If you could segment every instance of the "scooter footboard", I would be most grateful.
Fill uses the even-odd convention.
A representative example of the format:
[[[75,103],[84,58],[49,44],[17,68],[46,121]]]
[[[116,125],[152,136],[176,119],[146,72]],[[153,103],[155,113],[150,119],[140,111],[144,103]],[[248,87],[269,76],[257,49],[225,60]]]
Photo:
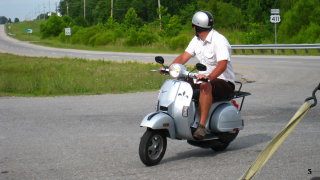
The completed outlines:
[[[170,138],[175,138],[176,136],[175,129],[175,125],[172,117],[165,113],[161,112],[153,112],[155,113],[151,113],[146,116],[145,116],[140,125],[140,127],[146,127],[148,128],[161,130],[162,129],[168,130]]]

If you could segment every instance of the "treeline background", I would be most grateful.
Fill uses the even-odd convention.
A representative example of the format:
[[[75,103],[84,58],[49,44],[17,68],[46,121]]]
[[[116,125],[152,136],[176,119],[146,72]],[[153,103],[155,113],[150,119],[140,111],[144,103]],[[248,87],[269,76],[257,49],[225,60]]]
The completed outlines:
[[[161,7],[159,11],[158,4],[158,0],[113,0],[113,13],[111,18],[111,4],[112,0],[85,0],[85,5],[83,0],[61,0],[59,6],[59,10],[63,17],[53,15],[45,22],[41,24],[41,38],[57,38],[62,42],[69,42],[75,44],[83,44],[93,46],[115,45],[130,46],[159,46],[174,49],[184,48],[192,37],[191,19],[194,13],[199,10],[206,10],[211,12],[214,17],[214,28],[226,36],[232,44],[249,44],[274,43],[274,24],[270,23],[271,9],[280,9],[281,21],[278,25],[278,43],[320,43],[320,0],[161,0]],[[64,31],[65,27],[70,27],[72,32],[72,36],[65,36]],[[159,14],[161,14],[161,19],[160,21]]]

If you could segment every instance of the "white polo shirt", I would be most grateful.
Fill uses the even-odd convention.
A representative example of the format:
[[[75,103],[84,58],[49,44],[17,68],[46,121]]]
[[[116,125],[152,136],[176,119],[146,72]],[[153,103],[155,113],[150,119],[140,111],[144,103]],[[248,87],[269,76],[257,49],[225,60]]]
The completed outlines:
[[[205,71],[199,71],[199,74],[209,75],[216,67],[218,62],[222,60],[228,60],[227,67],[225,71],[217,78],[222,79],[234,83],[235,79],[233,68],[231,64],[231,47],[227,39],[222,35],[216,31],[212,29],[206,38],[204,42],[199,38],[195,36],[191,41],[185,51],[194,56],[203,64],[207,66],[207,70]]]

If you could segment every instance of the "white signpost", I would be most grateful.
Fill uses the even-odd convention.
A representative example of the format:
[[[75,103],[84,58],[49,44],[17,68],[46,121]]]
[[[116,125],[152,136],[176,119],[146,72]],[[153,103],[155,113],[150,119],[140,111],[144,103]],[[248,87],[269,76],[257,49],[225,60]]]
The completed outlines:
[[[280,10],[278,9],[271,9],[271,13],[270,20],[271,23],[274,23],[275,31],[275,44],[277,44],[277,22],[278,24],[281,20],[281,18],[279,14],[280,14]],[[277,54],[277,49],[276,52]]]
[[[71,36],[71,28],[65,28],[65,36]]]

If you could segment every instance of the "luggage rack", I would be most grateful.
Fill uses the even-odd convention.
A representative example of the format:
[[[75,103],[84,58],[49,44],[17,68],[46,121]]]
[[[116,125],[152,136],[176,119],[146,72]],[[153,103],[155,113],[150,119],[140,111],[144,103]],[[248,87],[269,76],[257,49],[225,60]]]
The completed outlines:
[[[251,95],[251,93],[247,92],[241,91],[242,85],[242,83],[238,81],[235,81],[236,84],[240,84],[240,85],[239,89],[234,92],[234,95],[232,99],[231,100],[233,99],[242,98],[241,103],[239,110],[240,111],[241,111],[245,97]]]

